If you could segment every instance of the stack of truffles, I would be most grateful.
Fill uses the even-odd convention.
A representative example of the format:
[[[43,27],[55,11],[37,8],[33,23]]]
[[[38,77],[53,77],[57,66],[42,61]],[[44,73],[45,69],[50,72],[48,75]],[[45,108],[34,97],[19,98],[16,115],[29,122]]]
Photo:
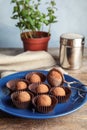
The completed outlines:
[[[71,90],[63,85],[64,83],[64,75],[57,69],[53,68],[45,75],[44,73],[37,71],[39,72],[30,72],[25,75],[24,78],[20,79],[15,79],[11,80],[6,83],[6,87],[10,90],[10,95],[13,106],[14,107],[16,107],[20,109],[27,109],[31,110],[34,109],[39,112],[42,113],[47,113],[54,110],[54,109],[59,103],[63,103],[67,101],[69,98],[71,94]]]

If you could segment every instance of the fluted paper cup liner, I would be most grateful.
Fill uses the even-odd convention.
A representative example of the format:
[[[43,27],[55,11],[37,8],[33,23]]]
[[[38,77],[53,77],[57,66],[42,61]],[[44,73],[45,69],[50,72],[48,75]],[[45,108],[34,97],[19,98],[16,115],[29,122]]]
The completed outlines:
[[[26,73],[25,79],[27,79],[31,85],[31,83],[40,83],[45,81],[46,79],[46,77],[43,73],[39,72],[31,72],[27,74]],[[34,76],[34,79],[32,79],[37,81],[31,81],[31,78],[34,74],[38,76],[39,77],[39,81],[38,79],[36,80]]]
[[[67,102],[70,97],[71,93],[71,92],[70,88],[66,87],[62,87],[65,91],[65,96],[56,96],[53,94],[53,89],[56,89],[54,88],[56,87],[52,88],[51,87],[50,94],[54,95],[57,99],[58,101],[58,103],[63,103]]]
[[[33,95],[32,93],[25,91],[15,91],[17,92],[13,92],[11,95],[11,99],[15,107],[16,107],[20,109],[32,108],[31,107]],[[27,100],[23,102],[18,100],[17,99],[18,94],[22,92],[26,92],[30,94],[31,99],[28,101]]]
[[[11,92],[16,91],[17,91],[17,87],[16,87],[18,82],[23,81],[25,84],[26,82],[26,87],[25,87],[19,90],[27,90],[27,88],[29,84],[29,82],[25,79],[12,79],[14,80],[9,80],[6,84],[6,86]]]
[[[58,102],[57,101],[56,97],[52,95],[49,95],[52,101],[52,104],[49,106],[38,106],[37,103],[37,99],[38,99],[40,95],[36,96],[32,99],[32,102],[36,110],[37,111],[41,113],[45,113],[43,114],[48,113],[52,111],[53,111],[53,110]]]
[[[28,90],[32,92],[34,95],[47,94],[48,94],[50,90],[50,86],[48,84],[44,83],[33,83],[28,86]],[[39,85],[46,85],[48,89],[49,90],[47,90],[43,88],[45,87],[41,88],[42,89],[40,93],[39,91],[38,93],[37,88]],[[44,90],[43,91],[43,89],[44,89]]]

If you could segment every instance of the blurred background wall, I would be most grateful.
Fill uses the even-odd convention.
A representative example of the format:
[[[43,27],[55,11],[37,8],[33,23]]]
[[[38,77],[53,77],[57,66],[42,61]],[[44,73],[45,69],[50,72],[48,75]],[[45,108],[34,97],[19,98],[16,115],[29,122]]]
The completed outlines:
[[[70,32],[77,33],[84,35],[86,39],[85,44],[86,42],[85,46],[87,46],[87,0],[56,0],[57,4],[58,12],[57,10],[56,14],[58,18],[58,22],[57,23],[52,25],[51,32],[52,37],[51,38],[50,42],[49,47],[59,47],[59,40],[60,36],[62,33],[66,33]],[[12,9],[13,5],[9,3],[12,1],[10,0],[0,0],[0,48],[3,47],[3,48],[12,47],[17,47],[22,48],[22,42],[20,38],[20,32],[19,28],[15,27],[16,21],[11,19],[12,13]],[[47,0],[43,0],[44,3]],[[41,8],[44,10],[44,7]]]

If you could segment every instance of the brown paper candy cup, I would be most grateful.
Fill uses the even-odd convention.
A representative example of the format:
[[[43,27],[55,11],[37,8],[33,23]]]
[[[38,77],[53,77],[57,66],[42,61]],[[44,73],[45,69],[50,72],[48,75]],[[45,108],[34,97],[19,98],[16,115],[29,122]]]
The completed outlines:
[[[32,99],[32,102],[36,110],[37,111],[41,113],[45,113],[43,114],[48,113],[52,111],[53,111],[54,108],[58,102],[57,101],[56,97],[52,95],[48,95],[50,96],[52,100],[52,104],[49,106],[38,106],[37,103],[37,99],[40,95],[37,96]]]
[[[50,87],[48,84],[42,83],[33,83],[28,86],[28,90],[32,92],[34,95],[47,94],[49,93]],[[40,93],[36,91],[36,88],[41,84],[43,84],[47,86],[48,87],[48,91],[45,91]]]
[[[19,93],[23,92],[25,91],[15,91],[17,92],[13,92],[11,95],[11,99],[13,103],[17,108],[22,109],[30,108],[32,103],[32,98],[34,97],[32,93],[28,92],[30,94],[31,98],[31,100],[29,101],[22,102],[17,100],[16,98]]]
[[[36,82],[32,82],[30,79],[33,74],[37,74],[41,79],[41,81],[37,81],[36,84],[37,83],[44,82],[46,79],[46,77],[43,73],[39,72],[31,72],[27,74],[26,73],[25,79],[27,79],[31,85],[31,83],[34,83]]]
[[[6,83],[6,86],[11,92],[16,91],[17,91],[17,90],[16,86],[19,81],[22,81],[26,83],[27,85],[27,87],[23,89],[20,90],[26,90],[29,84],[29,82],[25,79],[13,79],[15,80],[11,80]]]
[[[66,87],[62,87],[65,91],[66,95],[64,96],[55,96],[52,92],[54,88],[55,90],[55,87],[50,90],[50,94],[54,95],[57,99],[58,101],[58,103],[63,103],[67,102],[70,97],[71,93],[71,92],[70,88]]]

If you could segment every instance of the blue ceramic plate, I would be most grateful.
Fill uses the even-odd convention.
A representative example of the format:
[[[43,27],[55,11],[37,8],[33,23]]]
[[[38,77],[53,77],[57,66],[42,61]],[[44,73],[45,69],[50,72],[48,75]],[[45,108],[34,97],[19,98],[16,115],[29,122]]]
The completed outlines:
[[[72,90],[71,88],[72,92],[70,99],[65,103],[59,104],[58,103],[52,112],[45,114],[43,114],[36,112],[33,111],[28,109],[20,109],[13,107],[12,103],[11,102],[10,95],[9,97],[8,92],[5,85],[6,85],[6,82],[10,80],[20,78],[24,78],[27,73],[32,72],[30,71],[23,71],[25,72],[21,72],[7,76],[1,79],[0,80],[0,109],[3,111],[12,115],[24,118],[40,119],[54,118],[57,117],[64,116],[73,112],[79,109],[80,108],[86,103],[87,99],[87,94],[83,93],[81,93],[82,97],[80,96],[79,95],[77,90],[73,89]],[[81,82],[74,78],[68,75],[64,75],[66,81],[70,82],[73,81],[77,81],[81,83],[78,85],[75,84],[72,86],[77,87],[78,87],[84,90],[86,90],[86,88]],[[45,74],[46,76],[48,72],[48,71],[38,71]],[[65,86],[67,85],[65,84],[64,84]]]

